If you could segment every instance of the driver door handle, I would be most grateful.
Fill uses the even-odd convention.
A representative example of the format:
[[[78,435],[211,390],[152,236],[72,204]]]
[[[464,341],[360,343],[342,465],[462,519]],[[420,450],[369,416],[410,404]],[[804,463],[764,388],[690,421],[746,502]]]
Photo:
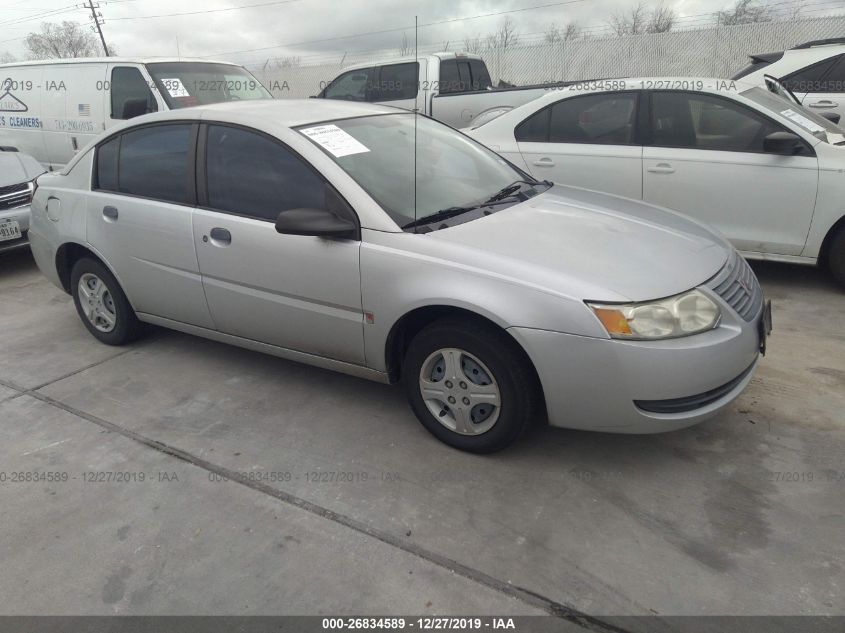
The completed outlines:
[[[807,104],[812,108],[832,108],[836,107],[839,103],[829,100],[820,100]]]
[[[554,161],[550,158],[544,157],[537,160],[532,163],[534,166],[545,167],[551,167],[555,165]]]
[[[217,245],[229,245],[232,239],[231,234],[226,228],[215,227],[210,230],[210,237],[213,243]]]
[[[648,167],[647,170],[648,172],[662,174],[671,174],[675,172],[674,168],[668,163],[662,162],[652,167]]]

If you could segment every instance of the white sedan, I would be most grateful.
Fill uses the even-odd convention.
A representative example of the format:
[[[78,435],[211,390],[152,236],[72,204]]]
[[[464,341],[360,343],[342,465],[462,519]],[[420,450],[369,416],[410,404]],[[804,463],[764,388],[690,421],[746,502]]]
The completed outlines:
[[[739,81],[691,78],[645,78],[589,82],[551,90],[547,95],[466,132],[536,177],[642,200],[685,213],[718,229],[748,258],[827,265],[841,284],[845,282],[845,132],[829,121],[755,85]]]

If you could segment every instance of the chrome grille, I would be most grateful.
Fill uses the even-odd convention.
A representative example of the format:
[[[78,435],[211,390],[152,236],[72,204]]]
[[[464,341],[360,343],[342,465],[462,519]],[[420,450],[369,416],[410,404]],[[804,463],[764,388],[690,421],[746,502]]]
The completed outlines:
[[[0,196],[4,196],[8,194],[24,191],[28,191],[28,183],[26,182],[10,185],[0,187]]]
[[[753,271],[746,261],[737,251],[733,251],[726,266],[711,280],[706,285],[716,293],[746,321],[751,321],[758,313],[763,301],[763,292]]]
[[[31,202],[31,193],[28,183],[24,182],[19,184],[0,187],[0,211],[26,205]]]

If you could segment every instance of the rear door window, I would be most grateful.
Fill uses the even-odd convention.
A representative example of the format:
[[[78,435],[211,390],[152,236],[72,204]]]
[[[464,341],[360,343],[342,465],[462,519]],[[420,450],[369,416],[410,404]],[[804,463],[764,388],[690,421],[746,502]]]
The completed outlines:
[[[181,204],[193,204],[193,155],[190,150],[192,145],[192,124],[180,124],[167,124],[146,126],[124,133],[121,137],[118,166],[118,192]]]
[[[834,90],[832,85],[828,85],[826,76],[836,63],[841,60],[843,56],[838,57],[840,58],[833,57],[800,70],[781,79],[781,83],[793,93],[815,93],[838,92],[842,91],[840,86],[840,90]]]
[[[636,93],[601,93],[575,97],[561,100],[528,118],[515,129],[516,141],[533,142],[627,145],[634,143],[637,97]]]

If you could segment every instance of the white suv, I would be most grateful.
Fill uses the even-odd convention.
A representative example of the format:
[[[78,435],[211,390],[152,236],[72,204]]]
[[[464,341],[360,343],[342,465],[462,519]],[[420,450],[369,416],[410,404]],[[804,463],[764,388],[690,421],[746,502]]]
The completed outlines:
[[[841,117],[845,116],[845,37],[807,42],[786,51],[751,55],[751,63],[732,78],[763,85],[765,76],[769,75],[781,81],[805,107],[822,114],[829,113],[837,114]]]

